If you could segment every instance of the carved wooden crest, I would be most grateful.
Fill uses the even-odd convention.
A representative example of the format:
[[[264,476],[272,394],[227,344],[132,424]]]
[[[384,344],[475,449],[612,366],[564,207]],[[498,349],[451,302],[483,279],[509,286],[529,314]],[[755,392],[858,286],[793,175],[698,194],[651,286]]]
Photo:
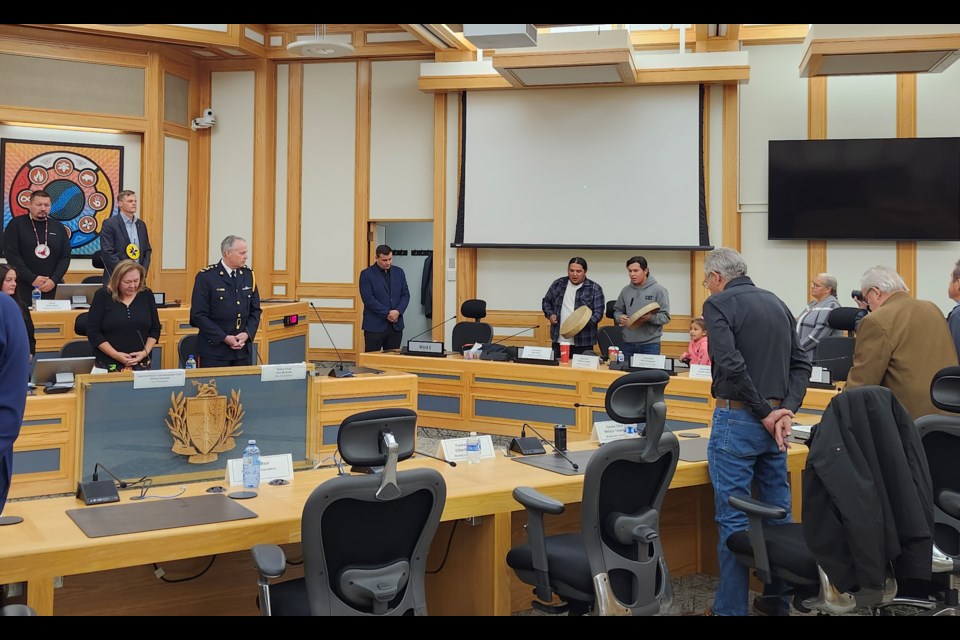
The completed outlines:
[[[231,389],[229,403],[226,397],[218,394],[215,378],[208,383],[193,381],[198,390],[196,397],[186,398],[183,392],[171,395],[171,407],[168,411],[169,418],[165,422],[173,439],[172,451],[180,455],[187,455],[190,463],[200,464],[217,461],[218,453],[232,450],[236,447],[235,437],[243,434],[240,430],[244,413],[240,401],[240,392]]]

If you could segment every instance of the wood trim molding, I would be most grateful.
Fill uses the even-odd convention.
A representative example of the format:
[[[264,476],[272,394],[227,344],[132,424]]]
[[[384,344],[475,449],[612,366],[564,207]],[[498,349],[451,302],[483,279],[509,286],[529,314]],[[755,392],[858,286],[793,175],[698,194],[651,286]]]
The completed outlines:
[[[808,79],[808,139],[815,140],[825,139],[827,134],[827,84],[826,77],[816,77]],[[807,281],[811,282],[818,274],[828,271],[827,260],[827,242],[820,240],[807,242]]]
[[[916,74],[897,74],[897,138],[915,138],[917,127],[917,91]],[[896,269],[910,290],[916,293],[917,281],[917,241],[898,241],[896,245]]]
[[[368,238],[370,183],[371,132],[372,66],[370,60],[358,60],[356,64],[356,151],[355,174],[355,214],[354,275],[354,282],[358,281],[360,272],[371,263],[368,249],[369,243]],[[357,313],[354,318],[354,351],[362,351],[362,317]]]
[[[153,262],[156,267],[147,273],[147,286],[156,288],[157,278],[162,263],[163,247],[163,214],[164,154],[163,125],[164,85],[164,72],[161,56],[151,53],[146,70],[144,112],[148,125],[142,140],[141,161],[144,166],[156,168],[152,171],[142,173],[140,189],[140,212],[147,212],[146,216],[141,215],[152,240],[151,246],[156,258]]]
[[[456,311],[458,320],[464,319],[460,314],[460,308],[465,300],[477,298],[477,267],[478,257],[476,248],[462,248],[458,247],[456,251],[456,267],[457,289]]]
[[[272,269],[274,262],[275,242],[276,150],[276,65],[266,60],[258,60],[255,71],[254,122],[253,212],[251,245],[254,249],[252,269],[261,274],[259,285],[262,291],[272,292]],[[272,298],[272,294],[260,295]]]
[[[741,246],[741,217],[739,207],[739,187],[738,151],[739,129],[739,86],[735,84],[723,86],[723,143],[722,210],[722,245],[739,251]]]
[[[286,271],[291,284],[288,288],[288,297],[301,298],[300,275],[302,196],[302,159],[303,91],[303,63],[290,63],[288,73],[288,87],[287,180],[286,215],[287,219],[286,238]]]
[[[432,246],[434,258],[432,262],[432,300],[433,318],[437,317],[436,310],[441,310],[441,317],[445,317],[445,277],[447,236],[446,213],[446,184],[447,148],[448,141],[447,132],[448,121],[447,116],[448,102],[446,94],[435,94],[434,99],[434,155],[433,190],[433,241]],[[437,326],[432,331],[432,340],[444,342],[444,326]]]

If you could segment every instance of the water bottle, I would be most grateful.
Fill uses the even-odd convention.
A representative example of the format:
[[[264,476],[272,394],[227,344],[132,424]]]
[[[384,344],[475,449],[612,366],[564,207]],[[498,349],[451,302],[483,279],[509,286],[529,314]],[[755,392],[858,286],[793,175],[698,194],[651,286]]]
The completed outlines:
[[[187,359],[185,365],[185,369],[193,369],[197,368],[197,364],[194,355],[190,354]]]
[[[39,286],[34,286],[31,296],[32,298],[32,310],[36,311],[38,308],[39,302],[41,299],[41,292]]]
[[[466,449],[467,453],[467,459],[470,464],[478,464],[480,460],[481,447],[479,438],[476,432],[470,432],[467,441]]]
[[[242,466],[243,486],[246,488],[255,488],[259,486],[260,480],[260,451],[256,444],[256,440],[250,439],[243,453],[243,462]]]

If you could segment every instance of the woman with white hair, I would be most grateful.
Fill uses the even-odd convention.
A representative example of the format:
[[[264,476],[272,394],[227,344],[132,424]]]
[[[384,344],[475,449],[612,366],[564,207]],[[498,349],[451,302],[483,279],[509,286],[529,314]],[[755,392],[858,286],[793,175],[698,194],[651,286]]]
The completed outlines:
[[[800,342],[800,347],[812,357],[821,340],[827,337],[843,334],[840,330],[831,328],[827,323],[828,317],[831,311],[841,306],[836,296],[837,292],[837,278],[827,273],[820,273],[811,281],[810,292],[813,299],[799,316],[796,329]]]

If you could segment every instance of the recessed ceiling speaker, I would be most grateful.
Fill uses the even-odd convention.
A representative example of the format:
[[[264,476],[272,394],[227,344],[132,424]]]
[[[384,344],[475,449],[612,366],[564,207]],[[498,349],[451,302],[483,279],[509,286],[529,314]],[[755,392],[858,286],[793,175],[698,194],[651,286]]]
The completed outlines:
[[[354,52],[354,47],[350,44],[329,39],[326,34],[326,25],[317,25],[314,36],[297,40],[288,44],[286,48],[290,52],[304,57],[329,58],[344,56]]]

